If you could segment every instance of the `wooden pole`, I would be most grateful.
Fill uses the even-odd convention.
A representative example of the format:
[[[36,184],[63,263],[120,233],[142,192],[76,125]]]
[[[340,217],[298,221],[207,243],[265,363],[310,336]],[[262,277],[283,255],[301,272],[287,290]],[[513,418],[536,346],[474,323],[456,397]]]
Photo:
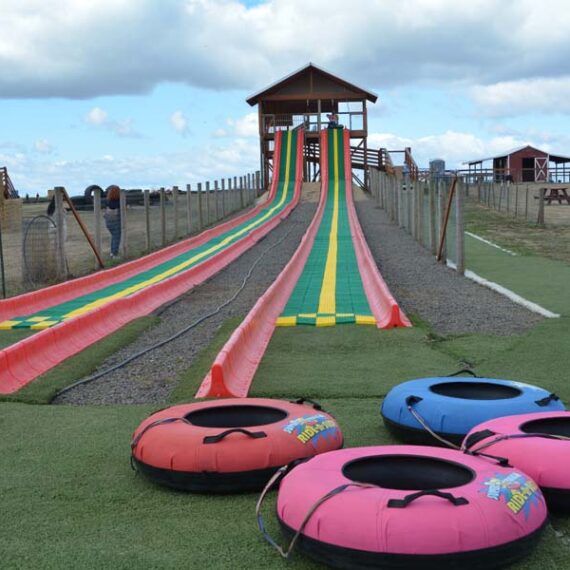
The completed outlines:
[[[198,197],[198,231],[201,231],[203,227],[203,211],[202,204],[203,200],[202,191],[202,183],[198,183],[197,185]]]
[[[127,198],[125,190],[121,189],[120,192],[120,214],[121,236],[120,247],[121,251],[121,255],[125,260],[128,255],[128,248],[127,215]]]
[[[65,233],[64,229],[65,219],[65,215],[63,203],[64,189],[63,187],[54,187],[55,211],[56,233],[56,269],[58,279],[62,280],[67,277],[66,267],[65,246]]]
[[[145,239],[146,251],[151,251],[151,238],[150,215],[150,190],[145,188],[143,195],[144,206],[145,218]]]
[[[430,249],[433,255],[435,256],[437,252],[436,233],[436,185],[434,179],[430,177],[429,192],[429,231]]]
[[[226,197],[225,180],[223,177],[221,180],[221,186],[222,200],[221,204],[222,210],[222,218],[226,218]]]
[[[217,180],[214,182],[215,196],[215,204],[216,222],[219,221],[220,217],[219,196],[219,184]]]
[[[244,180],[245,178],[244,176],[240,176],[240,209],[244,209],[245,205],[245,187],[244,189],[245,184]]]
[[[160,217],[161,239],[161,245],[163,248],[166,244],[166,203],[165,188],[161,187],[160,190]]]
[[[440,240],[437,257],[436,258],[438,262],[442,260],[442,256],[444,245],[451,207],[458,179],[456,174],[453,180],[451,188],[448,197],[443,222],[440,233]]]
[[[456,270],[460,275],[464,275],[465,271],[465,250],[464,217],[464,187],[462,181],[459,180],[456,201]]]
[[[208,180],[205,184],[206,196],[206,226],[210,225],[211,218],[210,209],[210,183]]]
[[[192,219],[191,196],[191,184],[187,184],[186,187],[187,194],[186,195],[187,217],[186,215],[187,221],[187,235],[190,235],[192,232]]]
[[[102,198],[102,191],[100,188],[96,188],[93,193],[94,213],[94,233],[95,245],[96,251],[100,253],[102,250],[102,212],[101,208]],[[101,267],[99,260],[96,254],[96,263],[97,267]]]
[[[545,225],[545,212],[544,207],[546,188],[540,188],[539,197],[538,219],[537,221],[538,225],[543,226]]]
[[[178,229],[178,201],[179,191],[178,186],[173,186],[172,191],[173,206],[174,214],[174,241],[177,241],[179,236]]]
[[[59,188],[63,198],[67,203],[71,210],[73,215],[80,227],[96,257],[99,267],[103,269],[104,264],[100,254],[100,250],[99,250],[91,237],[87,229],[79,215],[73,203],[69,197],[64,187],[57,187]],[[63,211],[63,203],[62,205],[62,213]]]

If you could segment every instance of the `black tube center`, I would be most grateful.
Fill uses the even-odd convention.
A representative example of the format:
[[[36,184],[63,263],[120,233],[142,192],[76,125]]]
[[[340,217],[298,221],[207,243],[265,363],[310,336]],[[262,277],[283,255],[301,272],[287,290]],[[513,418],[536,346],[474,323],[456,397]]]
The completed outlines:
[[[270,424],[278,422],[286,418],[288,414],[286,411],[280,409],[267,406],[247,405],[231,405],[206,408],[191,412],[184,417],[194,425],[201,427],[224,428],[251,427]]]
[[[429,389],[433,392],[440,395],[448,397],[475,400],[490,400],[515,398],[523,392],[517,388],[510,386],[485,382],[473,382],[469,381],[461,382],[454,381],[452,382],[444,382],[432,385]]]
[[[343,467],[342,471],[344,476],[352,481],[373,484],[384,488],[400,490],[426,490],[459,487],[471,482],[475,476],[472,470],[460,464],[446,460],[429,457],[410,455],[384,455],[382,456],[370,456],[348,462]]]
[[[565,417],[553,417],[534,420],[525,423],[519,428],[525,433],[537,433],[557,436],[568,437],[570,438],[570,414]]]

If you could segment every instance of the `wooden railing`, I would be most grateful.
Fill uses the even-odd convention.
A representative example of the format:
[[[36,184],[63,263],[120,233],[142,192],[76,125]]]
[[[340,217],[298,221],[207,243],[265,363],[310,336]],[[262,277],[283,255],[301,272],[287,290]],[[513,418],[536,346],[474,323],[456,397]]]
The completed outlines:
[[[0,167],[0,186],[1,194],[5,199],[14,198],[18,198],[18,194],[10,178],[6,167]]]
[[[364,169],[365,166],[379,169],[390,174],[394,174],[394,167],[389,153],[385,148],[375,149],[365,149],[361,146],[351,146],[351,160],[353,168]],[[307,161],[312,162],[320,162],[320,146],[316,144],[305,145],[304,155]]]

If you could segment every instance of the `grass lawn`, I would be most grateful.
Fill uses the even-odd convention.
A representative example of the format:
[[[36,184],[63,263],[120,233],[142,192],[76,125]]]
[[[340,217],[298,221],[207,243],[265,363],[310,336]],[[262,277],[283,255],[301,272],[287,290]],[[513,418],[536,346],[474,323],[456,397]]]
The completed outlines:
[[[30,402],[45,403],[58,388],[93,370],[101,359],[132,339],[154,322],[142,319],[57,368],[16,395],[19,401],[0,401],[0,568],[10,570],[62,569],[137,570],[194,568],[218,570],[311,569],[322,568],[298,553],[285,562],[265,542],[256,528],[255,513],[256,494],[233,496],[201,496],[175,492],[152,485],[134,473],[129,466],[131,432],[154,408],[147,406],[39,406]],[[480,375],[515,379],[541,385],[570,403],[569,363],[570,321],[567,264],[532,256],[513,258],[487,248],[468,252],[468,267],[565,316],[559,319],[545,319],[526,334],[500,337],[480,335],[441,336],[433,333],[427,324],[416,320],[414,329],[379,331],[372,327],[347,325],[323,329],[303,327],[277,329],[253,384],[251,396],[314,398],[338,418],[348,446],[394,443],[380,421],[379,408],[383,397],[394,384],[415,377],[449,374],[470,364]],[[521,570],[557,570],[570,567],[570,517],[553,517],[536,552],[513,568]],[[190,401],[214,358],[240,320],[233,319],[225,323],[212,343],[181,378],[171,402]],[[266,519],[272,520],[274,493],[265,506]],[[546,286],[557,289],[550,306]],[[272,534],[279,536],[274,523],[269,524]]]
[[[156,487],[132,472],[129,466],[129,441],[134,427],[154,409],[148,406],[70,407],[37,406],[6,402],[0,404],[0,455],[4,460],[0,484],[0,544],[3,555],[2,569],[168,569],[172,568],[251,569],[279,568],[308,569],[320,567],[298,554],[286,563],[262,540],[255,523],[255,494],[222,497],[189,495]],[[341,326],[329,329],[302,328],[277,330],[253,386],[252,396],[313,396],[338,418],[345,434],[347,446],[394,443],[380,421],[379,408],[382,397],[394,383],[416,376],[451,373],[468,361],[482,374],[533,381],[555,392],[570,402],[570,392],[562,360],[550,356],[566,347],[570,338],[570,319],[547,320],[525,335],[510,337],[489,337],[474,335],[446,338],[432,334],[423,323],[409,330],[378,331],[371,327]],[[570,518],[555,517],[536,553],[514,568],[524,569],[562,568],[570,565]],[[227,323],[175,392],[173,400],[190,400],[215,352],[235,327],[236,320]],[[266,506],[266,517],[271,518],[273,496]]]

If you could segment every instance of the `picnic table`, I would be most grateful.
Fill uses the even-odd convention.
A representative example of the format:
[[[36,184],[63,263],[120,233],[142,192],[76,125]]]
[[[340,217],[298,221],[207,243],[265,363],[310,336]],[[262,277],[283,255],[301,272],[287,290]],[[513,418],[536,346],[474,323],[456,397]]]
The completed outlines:
[[[570,206],[570,197],[568,194],[568,188],[566,187],[562,188],[558,187],[546,187],[540,189],[540,192],[544,191],[544,202],[550,205],[554,199],[559,203],[557,204],[562,204],[564,199]]]

